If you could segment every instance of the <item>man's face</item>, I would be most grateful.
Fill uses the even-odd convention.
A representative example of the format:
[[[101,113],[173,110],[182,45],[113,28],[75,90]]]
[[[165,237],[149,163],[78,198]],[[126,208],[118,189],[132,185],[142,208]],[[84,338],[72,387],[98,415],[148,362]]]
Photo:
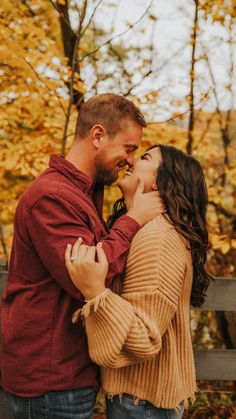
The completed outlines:
[[[127,165],[132,167],[134,160],[134,154],[141,142],[143,128],[138,124],[131,120],[124,120],[121,124],[121,128],[114,137],[111,138],[105,134],[100,142],[100,146],[95,157],[95,162],[97,177],[98,181],[106,185],[110,185],[117,180],[119,171]]]

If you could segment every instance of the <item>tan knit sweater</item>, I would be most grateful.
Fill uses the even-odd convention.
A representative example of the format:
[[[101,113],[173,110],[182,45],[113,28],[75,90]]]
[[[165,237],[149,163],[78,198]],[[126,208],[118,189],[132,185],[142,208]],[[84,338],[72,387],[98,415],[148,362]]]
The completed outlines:
[[[196,388],[195,371],[189,325],[189,310],[192,281],[192,261],[187,242],[165,218],[161,215],[144,226],[133,239],[127,262],[125,277],[121,297],[109,290],[103,298],[92,300],[83,307],[82,311],[85,321],[90,356],[98,364],[102,366],[102,386],[106,394],[113,395],[123,393],[128,393],[140,399],[147,400],[157,407],[168,408],[177,408],[183,400],[186,406],[188,398],[194,399]]]

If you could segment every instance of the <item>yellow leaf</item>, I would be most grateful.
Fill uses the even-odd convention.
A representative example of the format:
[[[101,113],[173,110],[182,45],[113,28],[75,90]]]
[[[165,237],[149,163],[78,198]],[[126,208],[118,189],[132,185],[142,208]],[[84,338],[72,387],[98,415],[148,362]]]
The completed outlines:
[[[228,252],[230,249],[230,244],[229,243],[225,243],[221,246],[221,250],[223,254],[229,253]]]

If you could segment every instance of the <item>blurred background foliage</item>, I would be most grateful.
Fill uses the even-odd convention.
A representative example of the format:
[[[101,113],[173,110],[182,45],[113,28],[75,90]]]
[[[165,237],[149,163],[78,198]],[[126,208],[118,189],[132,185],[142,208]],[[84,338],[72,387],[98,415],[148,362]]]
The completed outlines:
[[[235,101],[236,81],[235,67],[236,19],[236,0],[192,0],[176,3],[176,12],[184,14],[189,30],[178,48],[170,48],[161,58],[158,54],[159,39],[156,28],[160,20],[157,1],[144,2],[143,11],[137,19],[128,19],[120,30],[116,23],[119,1],[71,0],[2,0],[0,7],[0,102],[1,108],[0,131],[0,259],[6,262],[9,257],[12,238],[14,213],[19,198],[27,186],[47,167],[49,155],[53,153],[65,155],[73,140],[77,112],[84,100],[97,93],[108,91],[122,94],[134,101],[145,113],[148,124],[143,137],[142,150],[156,143],[172,144],[193,155],[200,161],[204,169],[209,190],[208,224],[212,243],[207,264],[209,272],[215,276],[236,277],[236,119]],[[236,313],[193,312],[191,316],[193,344],[202,347],[236,348]],[[233,417],[233,383],[225,383],[219,394],[202,384],[203,390],[188,417],[201,418],[224,418]],[[170,88],[178,71],[176,60],[183,57],[184,78],[178,80],[178,87],[183,83],[184,93],[181,98]],[[119,190],[114,186],[106,190],[104,214],[105,219],[111,211],[113,202],[119,197]],[[209,42],[204,34],[205,27],[213,31],[213,43]],[[98,404],[98,416],[102,414]],[[105,23],[110,15],[109,25]],[[215,67],[214,58],[218,61]]]

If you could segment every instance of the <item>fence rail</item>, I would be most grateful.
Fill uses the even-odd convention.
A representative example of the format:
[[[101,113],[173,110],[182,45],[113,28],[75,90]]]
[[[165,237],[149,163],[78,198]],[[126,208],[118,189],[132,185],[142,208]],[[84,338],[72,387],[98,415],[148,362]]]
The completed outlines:
[[[211,349],[207,350],[195,350],[194,353],[195,363],[196,367],[197,379],[208,380],[236,380],[236,349],[229,349],[225,350],[215,349]],[[207,291],[207,296],[205,304],[201,308],[200,310],[227,311],[236,311],[236,278],[228,278],[218,277],[210,285]]]
[[[194,355],[197,375],[197,379],[206,380],[236,380],[236,349],[229,349],[225,350],[215,349],[210,349],[208,350],[194,350]],[[206,303],[202,306],[200,310],[227,311],[236,311],[236,278],[227,278],[217,277],[210,285],[207,291]],[[4,291],[7,277],[7,272],[0,272],[0,292]]]

